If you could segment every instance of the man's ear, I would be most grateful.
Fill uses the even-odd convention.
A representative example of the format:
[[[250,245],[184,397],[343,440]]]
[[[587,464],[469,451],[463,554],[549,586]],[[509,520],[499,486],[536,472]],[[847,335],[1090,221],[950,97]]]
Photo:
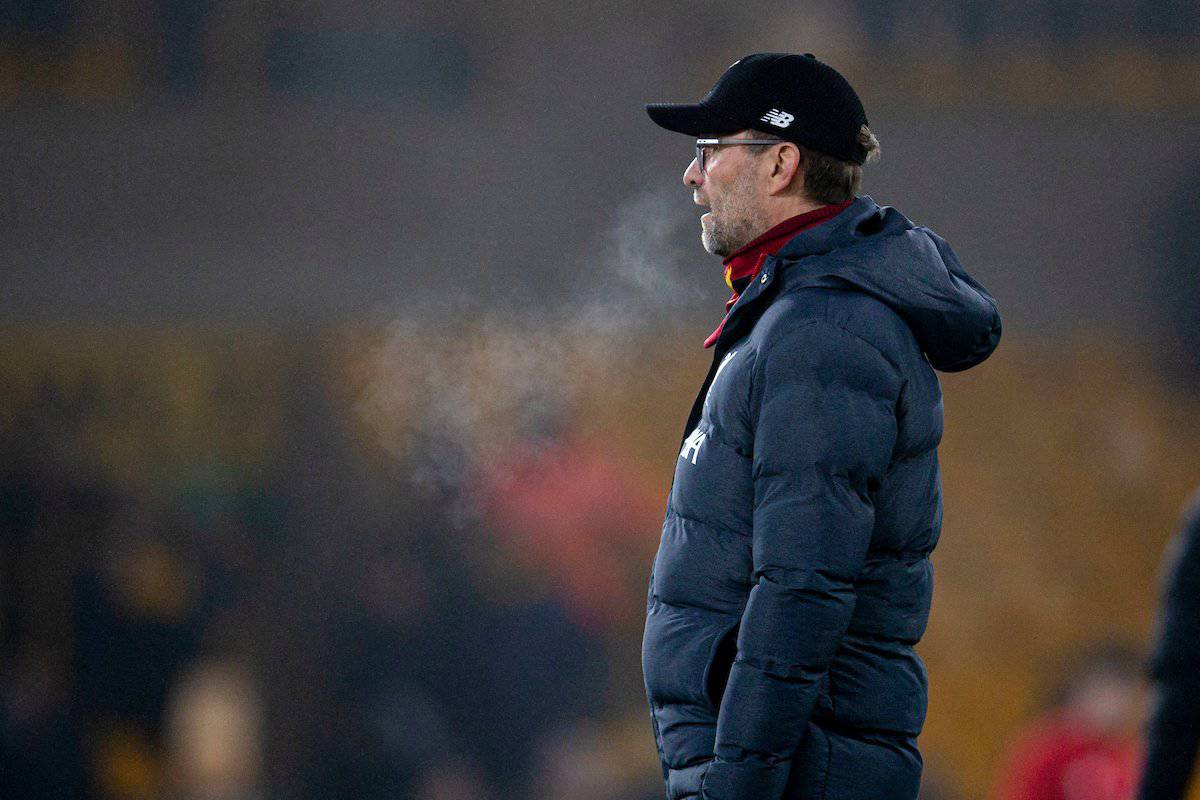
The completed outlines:
[[[771,170],[769,176],[769,186],[770,194],[779,194],[785,192],[794,185],[802,185],[804,172],[803,158],[798,148],[794,144],[788,143],[778,149],[771,161]]]

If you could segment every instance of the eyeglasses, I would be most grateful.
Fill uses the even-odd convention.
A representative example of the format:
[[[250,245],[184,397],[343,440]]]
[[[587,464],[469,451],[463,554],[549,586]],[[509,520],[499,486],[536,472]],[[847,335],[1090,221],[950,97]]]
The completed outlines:
[[[709,139],[696,139],[696,154],[695,158],[700,174],[706,174],[706,160],[709,154],[709,149],[721,145],[773,145],[783,143],[781,139],[749,139],[727,138],[713,138]]]

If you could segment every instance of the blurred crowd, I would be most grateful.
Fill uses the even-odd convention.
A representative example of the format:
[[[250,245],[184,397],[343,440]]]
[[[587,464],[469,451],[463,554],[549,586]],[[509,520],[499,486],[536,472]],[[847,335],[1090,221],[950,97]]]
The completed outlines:
[[[301,380],[287,389],[290,416],[266,468],[250,472],[253,480],[119,480],[94,460],[85,439],[107,395],[86,380],[68,387],[47,379],[9,412],[0,435],[0,558],[3,565],[0,671],[0,797],[116,800],[298,798],[590,798],[657,796],[656,776],[628,736],[610,737],[612,669],[605,647],[614,624],[626,632],[641,600],[624,592],[620,569],[640,570],[641,561],[618,557],[631,537],[654,529],[656,512],[619,456],[594,443],[566,440],[535,446],[480,483],[477,505],[451,516],[460,500],[369,474],[336,436],[318,432],[329,425],[319,385]],[[545,505],[549,492],[570,505]]]

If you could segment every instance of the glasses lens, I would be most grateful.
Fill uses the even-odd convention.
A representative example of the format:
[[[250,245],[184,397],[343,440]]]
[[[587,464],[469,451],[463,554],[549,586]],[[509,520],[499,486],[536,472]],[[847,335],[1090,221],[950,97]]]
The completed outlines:
[[[697,143],[696,148],[696,159],[698,171],[702,174],[705,172],[705,146]]]

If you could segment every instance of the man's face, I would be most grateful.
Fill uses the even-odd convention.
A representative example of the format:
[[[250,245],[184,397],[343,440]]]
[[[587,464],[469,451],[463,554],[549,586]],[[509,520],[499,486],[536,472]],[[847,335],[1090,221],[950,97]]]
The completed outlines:
[[[701,173],[694,159],[683,175],[684,184],[693,189],[694,203],[710,208],[701,218],[702,233],[701,240],[706,251],[725,258],[763,232],[766,217],[761,200],[760,178],[758,172],[760,154],[757,147],[736,145],[718,145],[712,149],[706,159],[705,172]],[[726,138],[755,138],[750,131],[742,131]]]
[[[1115,733],[1128,726],[1136,717],[1136,710],[1140,705],[1139,691],[1140,686],[1137,680],[1131,676],[1102,671],[1085,679],[1073,692],[1071,706],[1078,715],[1102,732]]]

